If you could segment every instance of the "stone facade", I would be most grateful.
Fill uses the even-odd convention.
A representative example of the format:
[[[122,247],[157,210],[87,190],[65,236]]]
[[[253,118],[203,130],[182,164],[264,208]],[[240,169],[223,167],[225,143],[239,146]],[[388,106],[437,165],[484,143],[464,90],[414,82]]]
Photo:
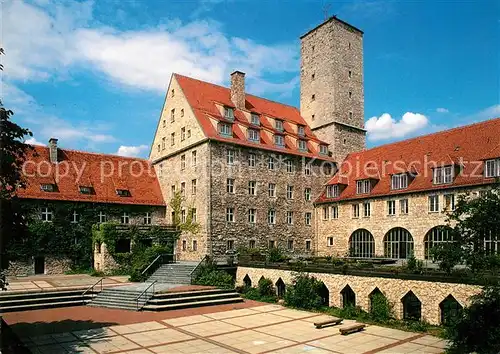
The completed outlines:
[[[316,219],[318,223],[318,230],[317,239],[319,255],[328,255],[343,256],[349,253],[351,235],[357,230],[367,230],[374,237],[375,247],[374,254],[378,256],[384,256],[384,237],[392,229],[399,227],[409,231],[413,239],[415,258],[424,259],[424,240],[427,233],[436,226],[446,225],[446,204],[445,196],[454,195],[455,203],[461,193],[477,193],[486,187],[469,189],[458,188],[435,191],[428,193],[423,192],[400,195],[344,201],[334,203],[318,204],[316,208]],[[437,195],[439,199],[439,212],[429,212],[429,197],[431,196]],[[408,200],[408,213],[401,213],[400,200]],[[389,215],[388,201],[395,201],[395,215]],[[370,217],[364,217],[364,203],[370,203]],[[359,205],[359,217],[353,217],[353,205]],[[332,218],[332,208],[338,208],[338,218]],[[328,238],[333,237],[333,244],[329,244]],[[324,218],[326,207],[328,218]]]
[[[462,306],[466,306],[469,302],[470,297],[480,292],[482,287],[472,285],[411,280],[379,278],[375,277],[365,277],[319,273],[309,273],[323,282],[329,290],[329,306],[342,307],[342,297],[341,292],[347,284],[354,290],[356,298],[356,305],[369,312],[369,295],[377,287],[393,305],[394,314],[398,318],[402,318],[403,310],[402,298],[411,290],[421,302],[422,319],[432,324],[440,324],[441,320],[440,304],[448,295],[452,295]],[[247,274],[252,282],[252,286],[256,286],[261,276],[271,279],[275,285],[280,277],[287,284],[291,284],[293,277],[293,272],[284,270],[242,267],[238,267],[236,281],[237,285],[245,285],[243,280]]]
[[[63,274],[71,269],[71,260],[64,258],[46,257],[43,259],[44,267],[44,275],[50,275]],[[13,261],[9,263],[9,267],[7,271],[7,276],[26,276],[35,275],[35,260],[32,258],[26,261]]]
[[[318,138],[329,143],[334,158],[338,161],[342,161],[349,152],[358,151],[365,149],[364,112],[363,69],[363,33],[357,29],[333,17],[301,37],[301,79],[300,112]]]

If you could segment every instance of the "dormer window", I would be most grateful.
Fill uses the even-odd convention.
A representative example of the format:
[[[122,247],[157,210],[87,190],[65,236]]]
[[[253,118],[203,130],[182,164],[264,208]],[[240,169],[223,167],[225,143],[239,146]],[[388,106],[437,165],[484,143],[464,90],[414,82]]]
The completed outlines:
[[[284,141],[284,137],[281,135],[276,135],[274,136],[275,144],[280,147],[284,147],[285,145]]]
[[[331,185],[327,186],[326,194],[327,198],[334,198],[339,197],[339,186],[337,185]]]
[[[438,184],[448,184],[453,182],[454,174],[454,167],[450,165],[451,166],[438,167],[433,170],[433,183],[437,185]]]
[[[79,186],[79,190],[81,194],[93,194],[93,188],[89,186]]]
[[[496,159],[487,160],[485,163],[485,177],[489,178],[496,177],[500,177],[500,158]]]
[[[232,137],[232,128],[231,124],[223,123],[219,123],[219,134],[226,137]]]
[[[356,182],[356,194],[367,194],[371,192],[371,181],[368,179],[364,179],[366,180],[360,180]]]
[[[283,125],[283,121],[281,120],[275,120],[275,129],[279,131],[283,131],[284,129]]]
[[[320,154],[324,155],[328,155],[328,149],[327,145],[320,145]]]
[[[251,141],[255,142],[259,142],[260,140],[260,134],[258,130],[254,129],[248,129],[248,139]]]
[[[402,174],[398,174],[392,175],[391,180],[391,189],[394,190],[406,189],[408,186],[408,174],[404,173]]]
[[[55,185],[53,184],[41,184],[41,190],[45,192],[54,192],[55,190]]]
[[[298,135],[302,137],[305,135],[305,130],[304,126],[299,125],[298,128]]]
[[[259,126],[260,124],[260,118],[258,114],[252,113],[251,116],[251,123],[252,125],[256,125]]]
[[[298,140],[297,143],[298,149],[302,151],[307,151],[307,144],[305,140]]]
[[[234,109],[230,107],[224,107],[224,117],[229,120],[234,120]]]
[[[117,195],[121,197],[130,197],[131,195],[129,190],[125,189],[117,189],[116,192]]]

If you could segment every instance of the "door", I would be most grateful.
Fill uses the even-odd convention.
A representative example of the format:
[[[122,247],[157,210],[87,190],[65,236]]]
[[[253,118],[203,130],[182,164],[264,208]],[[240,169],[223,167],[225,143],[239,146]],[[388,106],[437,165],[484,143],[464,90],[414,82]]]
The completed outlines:
[[[34,262],[35,270],[35,274],[45,274],[45,261],[44,257],[35,257]]]

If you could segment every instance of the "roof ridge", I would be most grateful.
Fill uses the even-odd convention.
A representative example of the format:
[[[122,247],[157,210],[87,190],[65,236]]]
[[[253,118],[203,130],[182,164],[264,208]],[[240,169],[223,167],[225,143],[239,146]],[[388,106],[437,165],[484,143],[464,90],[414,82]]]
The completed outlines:
[[[136,157],[132,157],[106,153],[96,152],[87,151],[81,150],[64,148],[58,147],[59,150],[66,151],[75,152],[83,154],[95,155],[108,156],[116,157],[126,159],[136,160],[140,160],[148,162],[150,162],[149,159],[142,158]],[[36,148],[44,148],[48,149],[49,147],[45,145],[44,146],[31,144],[27,144],[25,145],[30,145]]]

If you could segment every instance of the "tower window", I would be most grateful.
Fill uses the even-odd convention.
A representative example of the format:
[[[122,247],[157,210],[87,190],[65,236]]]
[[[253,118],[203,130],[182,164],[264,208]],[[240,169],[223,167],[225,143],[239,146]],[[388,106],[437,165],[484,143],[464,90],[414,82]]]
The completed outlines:
[[[311,100],[314,101],[315,99],[315,95],[314,93],[311,97]]]
[[[352,78],[352,72],[350,69],[348,73],[349,78]]]
[[[351,43],[349,41],[348,45],[348,49],[351,49]]]
[[[316,120],[315,119],[315,115],[313,113],[311,117],[312,121]]]
[[[314,72],[311,76],[311,79],[314,80],[315,78],[315,74]]]
[[[312,50],[314,53],[315,48],[314,44],[313,46],[312,44]]]
[[[352,119],[353,117],[353,112],[349,112],[349,119]]]
[[[346,143],[346,139],[344,137],[343,142],[344,146]]]
[[[348,96],[349,94],[349,98],[352,98],[352,91],[349,91]]]

